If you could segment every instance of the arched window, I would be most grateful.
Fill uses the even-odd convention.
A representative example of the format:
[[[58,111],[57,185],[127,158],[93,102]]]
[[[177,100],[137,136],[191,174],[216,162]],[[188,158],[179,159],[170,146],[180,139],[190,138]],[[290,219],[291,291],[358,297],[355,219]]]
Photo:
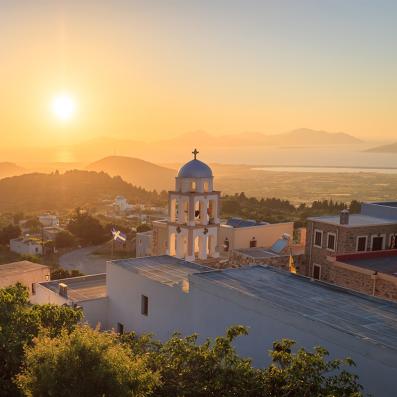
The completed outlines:
[[[205,181],[203,186],[204,192],[208,192],[209,186],[209,185],[208,181]]]
[[[250,240],[250,248],[253,248],[257,246],[257,241],[255,237],[251,237],[253,238]]]
[[[191,186],[191,192],[195,192],[196,190],[196,182],[194,181],[192,181]]]

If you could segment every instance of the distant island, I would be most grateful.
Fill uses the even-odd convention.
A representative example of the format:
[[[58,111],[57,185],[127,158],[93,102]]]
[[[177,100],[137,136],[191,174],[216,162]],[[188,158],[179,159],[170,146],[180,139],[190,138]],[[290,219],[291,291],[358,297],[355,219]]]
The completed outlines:
[[[379,146],[366,150],[366,152],[379,153],[397,153],[397,141],[396,143],[388,144]]]

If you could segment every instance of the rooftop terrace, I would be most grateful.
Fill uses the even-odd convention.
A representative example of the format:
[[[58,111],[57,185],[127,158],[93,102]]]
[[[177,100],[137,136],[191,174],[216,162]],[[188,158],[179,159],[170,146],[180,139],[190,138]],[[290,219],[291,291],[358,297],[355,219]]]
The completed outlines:
[[[382,345],[391,349],[397,350],[397,304],[368,296],[307,278],[291,274],[268,266],[259,265],[254,266],[195,274],[193,277],[218,285],[220,290],[225,288],[260,300],[267,304],[275,306],[282,310],[297,313],[305,317],[333,328],[373,343]]]
[[[380,225],[395,224],[396,220],[375,217],[361,214],[351,214],[349,217],[349,224],[340,225],[340,215],[331,216],[327,216],[311,217],[307,219],[309,220],[321,222],[348,227],[373,226]]]
[[[26,260],[22,261],[14,262],[11,263],[0,265],[0,279],[1,277],[12,276],[17,276],[21,274],[21,273],[25,273],[42,269],[48,269],[48,267],[44,265],[38,264]]]
[[[375,251],[360,253],[340,255],[336,257],[337,261],[349,264],[355,266],[375,271],[381,273],[392,275],[397,277],[397,250]]]
[[[189,274],[211,270],[210,268],[180,259],[166,255],[160,256],[153,256],[137,258],[114,260],[112,263],[123,268],[136,273],[153,280],[166,285],[173,286],[179,284],[183,281],[187,280]]]
[[[67,285],[67,298],[75,302],[94,299],[103,298],[107,296],[106,279],[106,274],[95,274],[97,275],[92,275],[77,277],[63,279],[46,282],[40,284],[45,287],[56,293],[59,293],[59,284],[63,283]]]

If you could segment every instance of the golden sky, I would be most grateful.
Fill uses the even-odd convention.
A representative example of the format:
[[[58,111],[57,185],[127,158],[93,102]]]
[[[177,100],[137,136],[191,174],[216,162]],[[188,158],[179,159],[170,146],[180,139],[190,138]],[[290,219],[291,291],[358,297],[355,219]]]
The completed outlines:
[[[150,141],[200,129],[216,134],[235,133],[250,131],[277,133],[301,127],[347,132],[365,139],[395,139],[397,91],[396,59],[397,3],[389,1],[341,0],[307,1],[199,0],[161,1],[28,1],[6,0],[0,3],[0,128],[3,146],[68,144],[98,136],[110,136]],[[55,118],[50,107],[51,101],[60,92],[68,92],[76,100],[76,114],[67,123]]]

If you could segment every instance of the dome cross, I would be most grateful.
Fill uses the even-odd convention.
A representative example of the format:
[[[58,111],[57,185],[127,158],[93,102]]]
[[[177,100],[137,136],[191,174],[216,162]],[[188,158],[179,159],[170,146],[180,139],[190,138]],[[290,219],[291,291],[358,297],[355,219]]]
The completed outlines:
[[[193,152],[192,153],[194,156],[195,161],[197,157],[197,154],[200,152],[195,148]]]

